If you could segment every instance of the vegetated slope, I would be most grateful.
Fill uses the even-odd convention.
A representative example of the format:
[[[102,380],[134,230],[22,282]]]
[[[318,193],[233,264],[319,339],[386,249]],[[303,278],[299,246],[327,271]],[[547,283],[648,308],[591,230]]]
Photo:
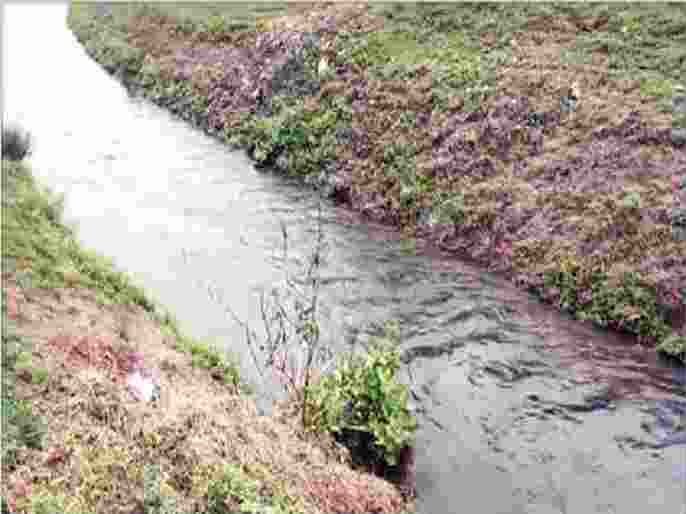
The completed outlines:
[[[397,513],[411,506],[395,486],[367,473],[351,469],[348,456],[323,435],[303,434],[297,413],[279,407],[273,416],[260,415],[229,355],[181,335],[173,318],[157,305],[106,260],[80,247],[72,230],[62,223],[60,201],[39,187],[25,163],[2,160],[3,361],[2,432],[2,505],[13,513],[185,513],[270,512],[274,514],[368,512]],[[139,401],[131,393],[130,375],[136,371],[155,378],[159,397],[150,402]]]
[[[579,318],[632,333],[672,355],[683,357],[686,340],[686,87],[682,82],[686,65],[686,9],[677,3],[656,5],[326,4],[283,8],[283,15],[268,15],[224,4],[211,13],[162,6],[142,9],[113,6],[111,16],[95,17],[86,5],[73,6],[69,23],[90,55],[148,97],[227,141],[245,147],[258,163],[300,176],[371,218],[397,225],[409,237],[417,237],[511,275],[518,283]]]

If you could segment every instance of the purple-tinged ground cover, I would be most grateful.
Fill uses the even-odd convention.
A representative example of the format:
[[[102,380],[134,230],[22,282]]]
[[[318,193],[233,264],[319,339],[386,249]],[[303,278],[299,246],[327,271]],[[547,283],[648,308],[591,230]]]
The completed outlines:
[[[670,92],[675,75],[667,72],[664,79],[635,79],[617,75],[620,62],[592,44],[585,63],[574,63],[573,57],[594,38],[616,38],[626,66],[645,61],[634,34],[661,42],[667,64],[674,61],[679,45],[657,25],[623,28],[623,16],[574,17],[565,14],[558,23],[528,15],[525,6],[503,21],[501,29],[471,32],[451,18],[425,16],[417,26],[395,26],[360,6],[319,6],[269,22],[262,30],[223,34],[221,42],[178,35],[165,54],[163,43],[175,21],[152,23],[145,17],[131,21],[128,43],[146,51],[146,59],[161,66],[156,85],[143,87],[163,95],[170,84],[196,99],[207,129],[245,147],[259,163],[299,175],[373,219],[395,224],[409,237],[423,237],[450,251],[512,276],[516,282],[577,317],[637,334],[641,341],[658,343],[665,352],[684,356],[686,338],[686,136],[659,107],[660,96]],[[478,26],[484,16],[465,6],[466,16]],[[95,33],[76,30],[87,45]],[[94,52],[95,59],[111,59],[112,52]]]

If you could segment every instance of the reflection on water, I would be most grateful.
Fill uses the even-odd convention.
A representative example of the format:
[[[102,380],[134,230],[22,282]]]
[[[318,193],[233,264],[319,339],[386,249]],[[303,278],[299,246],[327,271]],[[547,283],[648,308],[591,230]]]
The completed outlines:
[[[394,231],[366,224],[354,214],[327,205],[324,214],[330,250],[324,271],[328,285],[322,301],[330,316],[324,335],[341,348],[357,329],[392,317],[401,321],[405,367],[402,378],[410,385],[421,428],[418,438],[419,511],[429,513],[664,513],[684,512],[684,374],[658,362],[652,352],[625,339],[580,325],[541,305],[494,276],[428,252],[408,256]],[[259,323],[255,292],[280,280],[280,220],[287,222],[294,259],[305,257],[312,241],[314,194],[275,177],[257,173],[243,154],[233,152],[144,101],[133,99],[86,56],[65,26],[66,6],[57,4],[7,5],[3,38],[4,118],[20,122],[35,135],[34,171],[43,182],[66,195],[66,215],[87,245],[110,257],[175,312],[189,332],[240,353],[247,374],[252,373],[240,330],[207,291],[212,289],[243,318]]]

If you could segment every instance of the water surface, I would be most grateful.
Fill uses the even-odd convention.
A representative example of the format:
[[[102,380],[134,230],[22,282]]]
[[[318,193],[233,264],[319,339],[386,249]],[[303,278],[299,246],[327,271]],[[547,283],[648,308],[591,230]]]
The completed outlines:
[[[419,512],[429,514],[686,513],[686,448],[680,424],[686,419],[685,374],[657,361],[652,351],[636,346],[631,340],[583,326],[542,305],[495,276],[427,250],[409,254],[393,231],[369,224],[345,210],[324,205],[324,223],[330,248],[323,272],[330,281],[321,301],[328,316],[324,333],[340,351],[359,329],[363,334],[389,317],[401,321],[405,367],[402,378],[409,384],[421,426],[418,436]],[[42,182],[66,196],[66,220],[76,225],[83,243],[109,257],[176,314],[185,330],[240,355],[245,376],[256,378],[240,329],[226,314],[223,302],[252,324],[259,323],[256,293],[282,277],[280,250],[282,220],[291,234],[291,257],[303,261],[313,241],[316,194],[285,180],[256,171],[244,154],[234,152],[145,101],[129,97],[124,89],[88,58],[65,25],[66,6],[57,4],[6,5],[3,32],[4,119],[21,122],[35,137],[34,171]]]

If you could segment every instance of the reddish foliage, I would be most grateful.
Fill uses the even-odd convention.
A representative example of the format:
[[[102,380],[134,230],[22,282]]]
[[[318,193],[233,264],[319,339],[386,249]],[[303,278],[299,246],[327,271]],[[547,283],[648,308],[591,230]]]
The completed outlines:
[[[403,501],[399,493],[380,494],[376,491],[370,489],[368,480],[362,478],[352,479],[331,478],[322,478],[313,480],[307,484],[308,494],[320,507],[323,511],[335,514],[369,514],[384,513],[388,514],[403,511]]]
[[[125,351],[116,347],[109,338],[88,335],[82,336],[58,335],[49,340],[49,345],[60,350],[65,354],[67,363],[75,367],[94,367],[108,372],[114,380],[123,381],[128,373],[140,368],[142,357],[136,352]]]

